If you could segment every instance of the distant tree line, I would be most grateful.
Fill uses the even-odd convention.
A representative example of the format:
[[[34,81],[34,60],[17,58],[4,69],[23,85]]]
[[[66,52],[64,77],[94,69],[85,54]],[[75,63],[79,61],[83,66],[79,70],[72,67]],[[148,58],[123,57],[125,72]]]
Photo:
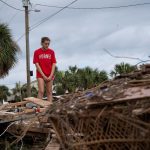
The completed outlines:
[[[60,95],[64,94],[68,92],[69,93],[76,92],[80,90],[81,91],[92,88],[109,79],[109,75],[110,77],[115,77],[121,74],[125,73],[129,73],[135,70],[136,68],[133,66],[127,63],[123,63],[123,62],[119,64],[117,64],[115,65],[113,70],[109,74],[105,71],[103,70],[101,71],[97,69],[94,69],[90,67],[79,68],[76,66],[71,66],[65,71],[63,71],[59,70],[56,66],[55,74],[54,87],[54,91],[56,91],[56,95]],[[19,101],[24,98],[27,97],[27,89],[26,84],[22,86],[21,85],[20,83],[16,83],[15,88],[12,89],[12,93],[15,97],[15,101]],[[10,96],[11,94],[8,87],[4,85],[1,85],[0,88],[0,100],[7,100],[7,96]],[[31,96],[36,97],[38,92],[36,88],[35,87],[31,87]],[[46,92],[45,95],[46,97]]]
[[[106,80],[108,80],[108,76],[106,72],[107,71],[100,71],[97,69],[93,69],[89,67],[81,68],[76,67],[78,66],[71,66],[65,71],[59,71],[57,67],[55,73],[55,75],[56,77],[54,81],[54,85],[55,85],[54,89],[56,90],[56,94],[64,94],[66,91],[70,93],[73,92],[75,92],[79,90],[83,90],[94,87],[95,86]]]
[[[101,70],[90,68],[92,67],[79,68],[76,66],[70,66],[66,71],[62,71],[57,69],[56,67],[55,76],[56,76],[54,82],[54,90],[56,91],[56,95],[64,94],[67,92],[72,93],[70,92],[75,92],[81,90],[85,90],[92,87],[96,86],[102,82],[108,80],[109,76],[105,70]],[[12,39],[12,36],[10,30],[6,24],[1,24],[0,22],[0,78],[4,78],[15,65],[17,63],[18,57],[17,59],[18,54],[20,51],[20,49],[16,42]],[[23,97],[27,97],[27,89],[26,85],[21,86],[20,83],[16,83],[15,89],[14,87],[10,93],[10,91],[8,87],[4,85],[0,85],[0,100],[7,100],[7,97],[13,95],[15,96],[15,101],[20,101],[18,100],[25,98]],[[113,70],[111,71],[110,76],[114,77],[123,73],[127,73],[131,72],[135,70],[135,67],[127,63],[122,63],[120,64],[116,64]],[[34,87],[32,87],[31,90],[32,96],[37,96],[38,90]]]

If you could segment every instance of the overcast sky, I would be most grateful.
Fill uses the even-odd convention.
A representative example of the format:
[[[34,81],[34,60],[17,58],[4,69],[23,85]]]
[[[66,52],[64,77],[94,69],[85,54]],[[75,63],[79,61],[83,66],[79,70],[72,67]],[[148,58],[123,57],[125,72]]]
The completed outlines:
[[[122,56],[130,56],[147,60],[149,55],[150,41],[150,5],[146,5],[133,7],[113,9],[85,10],[65,9],[54,17],[45,22],[30,32],[30,62],[31,68],[34,72],[34,76],[30,79],[35,81],[35,67],[32,62],[34,50],[40,47],[40,40],[42,36],[46,36],[50,37],[52,41],[50,47],[55,51],[56,55],[58,68],[61,70],[66,70],[70,66],[76,65],[79,67],[89,66],[101,70],[105,70],[109,73],[116,63],[125,62],[136,64],[139,60],[121,59],[116,59],[107,54],[103,49],[108,49],[113,55]],[[0,2],[0,23],[7,23],[12,33],[14,40],[17,40],[24,32],[24,11],[15,10]],[[7,77],[3,79],[0,79],[0,84],[4,84],[10,87],[15,86],[15,83],[20,81],[23,85],[26,81],[25,40],[24,36],[18,43],[22,51],[22,52],[18,57],[19,61],[16,66],[12,69]],[[30,12],[30,26],[49,16],[60,9],[35,5],[38,4],[64,6],[72,2],[74,0],[30,0],[32,4],[32,9],[39,9],[41,12]],[[73,4],[72,7],[104,7],[126,5],[142,3],[150,3],[150,0],[79,0]],[[24,9],[22,6],[22,0],[3,0],[13,6],[20,9]]]

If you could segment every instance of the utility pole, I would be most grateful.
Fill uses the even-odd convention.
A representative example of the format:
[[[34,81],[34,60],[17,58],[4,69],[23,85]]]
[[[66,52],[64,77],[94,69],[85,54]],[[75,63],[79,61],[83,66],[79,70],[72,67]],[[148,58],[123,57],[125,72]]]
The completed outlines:
[[[27,96],[29,97],[31,96],[31,92],[30,79],[30,57],[29,42],[29,10],[28,8],[29,4],[29,0],[22,0],[23,4],[23,6],[25,9],[25,31],[26,45],[26,67],[27,81]]]

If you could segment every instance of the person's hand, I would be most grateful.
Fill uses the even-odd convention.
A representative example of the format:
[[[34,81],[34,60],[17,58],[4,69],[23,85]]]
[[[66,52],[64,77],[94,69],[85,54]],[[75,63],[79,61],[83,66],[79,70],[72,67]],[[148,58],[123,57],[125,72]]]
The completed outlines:
[[[43,79],[46,81],[48,81],[48,76],[47,78],[44,74]]]
[[[52,80],[52,76],[51,75],[49,76],[47,81],[51,81]]]

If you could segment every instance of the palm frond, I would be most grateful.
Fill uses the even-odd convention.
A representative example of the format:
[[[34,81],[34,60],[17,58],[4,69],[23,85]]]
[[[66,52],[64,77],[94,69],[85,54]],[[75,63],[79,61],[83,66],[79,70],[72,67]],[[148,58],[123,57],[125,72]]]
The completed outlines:
[[[17,55],[20,51],[20,49],[16,42],[14,41],[13,40],[10,30],[6,24],[0,24],[0,78],[2,78],[6,76],[7,74],[8,76],[9,70],[11,70],[13,68],[18,61],[18,59]]]

